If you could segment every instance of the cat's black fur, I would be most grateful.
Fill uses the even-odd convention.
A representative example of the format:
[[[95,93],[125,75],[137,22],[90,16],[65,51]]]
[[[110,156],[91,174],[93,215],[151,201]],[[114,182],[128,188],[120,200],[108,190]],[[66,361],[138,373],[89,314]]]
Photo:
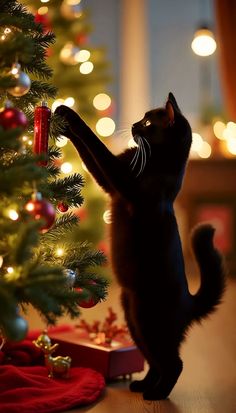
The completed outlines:
[[[132,134],[139,147],[126,150],[118,156],[113,155],[76,113],[65,106],[60,106],[55,112],[67,121],[64,133],[73,143],[87,167],[98,183],[111,197],[112,222],[111,227],[111,250],[113,267],[122,291],[121,296],[126,320],[134,340],[151,367],[144,380],[131,382],[130,390],[143,392],[144,399],[153,400],[164,399],[169,395],[182,370],[182,362],[179,355],[180,346],[190,325],[195,321],[199,321],[215,309],[221,298],[224,290],[224,274],[221,256],[213,246],[214,229],[209,225],[199,226],[193,234],[193,248],[200,268],[201,278],[201,287],[195,296],[191,295],[187,284],[180,238],[173,207],[173,202],[181,187],[192,138],[190,125],[180,111],[173,95],[170,93],[165,107],[149,111],[145,114],[144,118],[132,126]]]

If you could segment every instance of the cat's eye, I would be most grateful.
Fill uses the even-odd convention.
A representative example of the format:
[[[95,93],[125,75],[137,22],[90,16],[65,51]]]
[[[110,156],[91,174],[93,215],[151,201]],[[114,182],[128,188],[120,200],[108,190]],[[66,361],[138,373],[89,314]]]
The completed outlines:
[[[144,126],[150,126],[151,124],[150,120],[146,120],[144,123]]]

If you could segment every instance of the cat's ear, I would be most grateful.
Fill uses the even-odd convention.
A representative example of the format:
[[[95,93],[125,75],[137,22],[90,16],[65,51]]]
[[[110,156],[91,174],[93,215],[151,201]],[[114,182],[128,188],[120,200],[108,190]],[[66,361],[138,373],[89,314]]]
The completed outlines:
[[[181,112],[180,108],[179,108],[176,100],[173,94],[173,93],[170,92],[168,96],[167,104],[168,102],[171,103],[172,106],[174,110],[174,112],[182,113]]]
[[[166,104],[166,110],[168,115],[169,123],[169,124],[173,124],[175,120],[175,114],[174,109],[171,102],[168,100]]]

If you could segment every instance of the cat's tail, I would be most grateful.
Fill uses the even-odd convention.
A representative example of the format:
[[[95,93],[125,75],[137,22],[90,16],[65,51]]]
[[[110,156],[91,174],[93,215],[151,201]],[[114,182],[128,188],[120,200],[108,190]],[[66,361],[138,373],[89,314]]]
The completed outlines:
[[[210,224],[203,224],[196,226],[192,233],[192,247],[200,270],[201,284],[199,289],[193,297],[194,305],[194,319],[199,321],[204,317],[214,311],[217,306],[221,301],[225,288],[226,282],[226,278],[223,259],[219,251],[213,246],[213,238],[215,230]]]

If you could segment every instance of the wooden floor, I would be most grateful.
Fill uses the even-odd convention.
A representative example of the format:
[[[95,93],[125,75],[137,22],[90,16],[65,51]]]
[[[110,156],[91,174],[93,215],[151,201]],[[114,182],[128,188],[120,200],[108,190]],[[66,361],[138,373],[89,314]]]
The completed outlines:
[[[147,402],[143,400],[141,395],[131,393],[128,388],[128,382],[118,382],[107,385],[106,389],[103,395],[97,402],[92,405],[71,410],[70,413],[184,413],[236,413],[236,281],[231,280],[226,292],[224,302],[220,307],[217,312],[202,324],[193,327],[186,342],[183,346],[182,352],[182,356],[184,363],[184,370],[168,400],[164,401]]]

